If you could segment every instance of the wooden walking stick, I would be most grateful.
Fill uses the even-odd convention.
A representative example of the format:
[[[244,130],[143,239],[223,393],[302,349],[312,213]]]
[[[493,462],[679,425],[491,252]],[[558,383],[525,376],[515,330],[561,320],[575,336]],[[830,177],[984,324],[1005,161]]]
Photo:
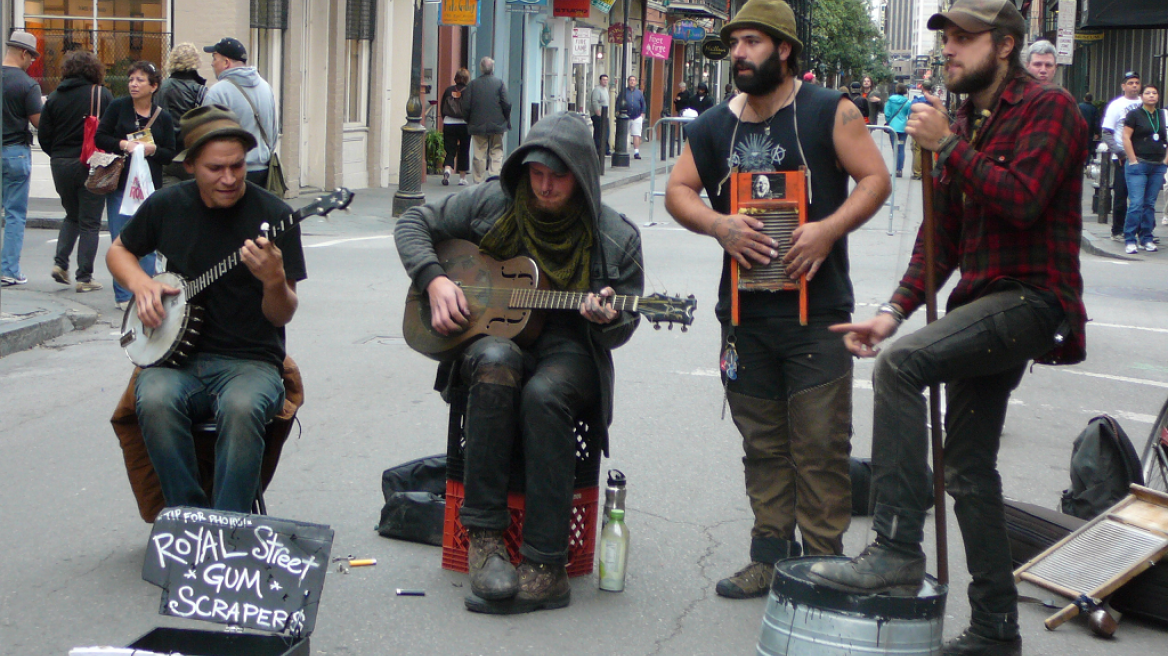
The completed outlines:
[[[929,389],[929,400],[933,470],[933,481],[935,504],[937,579],[943,585],[948,585],[948,563],[942,420],[940,408],[940,384],[932,384]],[[926,316],[927,324],[937,320],[934,192],[933,174],[934,152],[922,149],[921,177],[923,190],[923,224],[925,275]]]

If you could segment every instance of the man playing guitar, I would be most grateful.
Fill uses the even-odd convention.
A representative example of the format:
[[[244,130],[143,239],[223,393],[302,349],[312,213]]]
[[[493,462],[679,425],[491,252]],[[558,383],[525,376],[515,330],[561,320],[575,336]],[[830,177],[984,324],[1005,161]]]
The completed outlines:
[[[535,261],[541,274],[555,290],[588,292],[578,312],[550,313],[537,339],[524,347],[501,337],[487,335],[470,344],[457,362],[443,364],[439,371],[439,387],[469,386],[466,420],[465,500],[460,517],[470,536],[468,560],[472,591],[465,604],[470,611],[502,614],[565,607],[571,599],[566,569],[575,463],[574,419],[585,416],[604,441],[612,416],[614,375],[611,350],[629,341],[639,321],[636,314],[617,310],[605,300],[617,294],[641,295],[643,287],[641,240],[631,221],[601,203],[598,161],[588,126],[575,115],[562,112],[540,120],[501,168],[501,176],[452,197],[405,211],[395,226],[398,252],[417,290],[428,294],[433,329],[443,335],[459,332],[470,322],[471,307],[463,290],[448,277],[434,246],[454,238],[473,242],[485,253],[501,260],[524,255]],[[521,439],[526,461],[526,512],[523,526],[522,565],[512,567],[502,535],[511,520],[506,501],[514,440]]]
[[[245,266],[229,270],[195,298],[204,313],[195,350],[180,366],[156,366],[142,370],[136,382],[136,410],[145,442],[168,506],[182,505],[248,512],[259,490],[265,426],[283,407],[284,391],[281,375],[285,352],[285,328],[297,310],[296,282],[307,277],[298,227],[292,226],[272,242],[262,235],[265,225],[279,225],[292,213],[289,205],[246,179],[246,153],[257,145],[254,136],[241,128],[234,113],[219,105],[192,109],[181,120],[185,151],[177,156],[194,179],[159,190],[148,198],[109,249],[106,264],[116,280],[134,293],[135,312],[147,330],[161,327],[165,316],[164,298],[180,294],[180,290],[147,276],[137,264],[139,256],[156,250],[166,256],[168,271],[190,278],[206,272],[235,251]],[[201,487],[190,426],[212,416],[218,429],[212,499],[208,499]]]

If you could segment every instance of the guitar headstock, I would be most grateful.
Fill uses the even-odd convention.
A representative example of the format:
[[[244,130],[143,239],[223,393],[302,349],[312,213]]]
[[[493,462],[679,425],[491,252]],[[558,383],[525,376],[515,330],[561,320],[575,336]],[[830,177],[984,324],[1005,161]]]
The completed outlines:
[[[669,323],[669,330],[676,323],[681,325],[683,333],[693,322],[693,317],[697,304],[695,297],[691,295],[685,298],[675,297],[669,297],[662,294],[653,294],[653,295],[639,299],[637,307],[638,313],[653,324],[655,329],[660,329],[662,323]]]
[[[339,210],[347,208],[353,200],[354,194],[348,188],[338,188],[329,195],[317,198],[314,202],[298,210],[297,214],[302,218],[319,215],[323,216],[335,210]]]

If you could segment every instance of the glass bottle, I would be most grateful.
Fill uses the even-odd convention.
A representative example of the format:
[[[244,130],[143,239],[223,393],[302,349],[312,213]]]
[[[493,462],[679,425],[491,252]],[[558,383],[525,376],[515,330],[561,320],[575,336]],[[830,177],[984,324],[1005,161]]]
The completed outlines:
[[[623,509],[615,508],[611,512],[611,519],[602,531],[600,542],[600,579],[599,586],[601,590],[619,592],[624,590],[627,565],[629,538],[629,532],[623,521],[625,513]]]

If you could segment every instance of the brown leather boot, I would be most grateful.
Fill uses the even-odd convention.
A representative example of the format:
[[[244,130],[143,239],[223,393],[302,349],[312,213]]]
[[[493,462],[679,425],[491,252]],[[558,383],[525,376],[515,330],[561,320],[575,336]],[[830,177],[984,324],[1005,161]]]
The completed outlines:
[[[566,569],[563,565],[548,565],[524,561],[517,569],[519,581],[519,592],[511,599],[498,601],[484,599],[474,595],[466,597],[465,602],[467,609],[473,612],[492,614],[514,614],[562,608],[569,605],[571,589]]]
[[[489,600],[503,600],[513,598],[519,590],[519,579],[515,567],[511,564],[502,531],[482,530],[470,529],[468,533],[469,541],[467,559],[472,591],[476,596]]]

